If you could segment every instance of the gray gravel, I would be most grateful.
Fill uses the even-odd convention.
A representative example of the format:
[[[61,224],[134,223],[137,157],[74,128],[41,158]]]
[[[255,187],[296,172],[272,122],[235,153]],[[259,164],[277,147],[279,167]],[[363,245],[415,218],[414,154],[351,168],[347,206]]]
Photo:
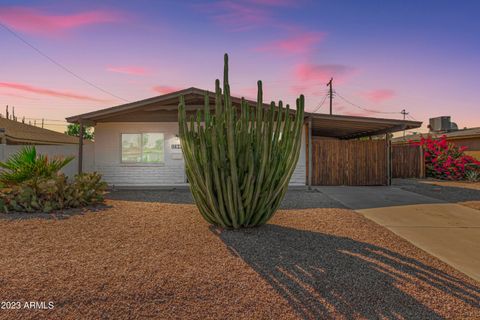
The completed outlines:
[[[480,201],[480,190],[471,189],[458,187],[442,186],[424,183],[418,181],[413,179],[393,179],[392,184],[394,186],[399,187],[405,190],[416,193],[433,198],[449,202],[479,201]]]
[[[173,189],[141,190],[136,189],[130,190],[124,189],[111,191],[107,197],[108,199],[130,201],[155,202],[182,204],[193,204],[194,202],[189,190],[185,188]],[[281,205],[281,209],[298,209],[321,208],[346,208],[343,205],[317,190],[306,190],[306,188],[295,188],[288,191]]]

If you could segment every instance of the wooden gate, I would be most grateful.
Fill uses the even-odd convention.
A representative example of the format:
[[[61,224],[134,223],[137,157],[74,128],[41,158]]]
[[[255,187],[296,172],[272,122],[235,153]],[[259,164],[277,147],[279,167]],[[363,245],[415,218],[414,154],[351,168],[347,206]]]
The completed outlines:
[[[392,178],[423,178],[425,175],[425,165],[424,161],[422,148],[420,146],[412,145],[392,145]]]
[[[313,139],[312,144],[312,185],[388,185],[387,160],[387,144],[385,140],[333,140]]]

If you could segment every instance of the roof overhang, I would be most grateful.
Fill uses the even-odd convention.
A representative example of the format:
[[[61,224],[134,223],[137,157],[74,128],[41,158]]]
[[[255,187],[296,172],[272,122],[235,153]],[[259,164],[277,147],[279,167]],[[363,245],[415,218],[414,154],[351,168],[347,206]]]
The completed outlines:
[[[213,105],[215,94],[198,88],[190,88],[147,99],[87,113],[66,118],[69,123],[83,123],[87,125],[94,125],[100,122],[173,122],[177,121],[179,97],[184,96],[186,103],[187,112],[193,112],[203,107],[204,103],[204,95],[206,91],[209,96],[211,105]],[[412,129],[420,127],[422,122],[367,117],[305,113],[305,120],[311,118],[313,135],[345,139],[377,135]],[[235,106],[240,104],[242,98],[232,97],[232,102]],[[246,99],[250,106],[256,106],[256,102],[251,100]],[[265,108],[270,104],[264,104]],[[295,112],[294,108],[291,112]]]
[[[349,139],[368,136],[372,136],[412,129],[420,127],[423,122],[380,118],[338,115],[306,113],[305,118],[311,117],[312,121],[312,134],[315,136],[321,136],[345,139]]]

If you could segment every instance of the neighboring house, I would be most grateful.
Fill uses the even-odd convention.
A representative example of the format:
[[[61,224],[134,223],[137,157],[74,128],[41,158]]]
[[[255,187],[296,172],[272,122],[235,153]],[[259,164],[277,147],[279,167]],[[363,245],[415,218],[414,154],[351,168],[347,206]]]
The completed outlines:
[[[447,141],[454,143],[459,146],[463,146],[467,147],[467,151],[464,153],[471,155],[476,158],[480,160],[480,127],[473,128],[463,129],[447,132],[439,132],[421,133],[403,136],[392,139],[392,143],[397,144],[405,144],[411,141],[419,141],[422,137],[426,137],[431,136],[435,138],[438,138],[445,135]]]
[[[53,157],[58,157],[75,156],[75,159],[67,166],[62,171],[69,176],[76,174],[78,166],[78,161],[77,161],[79,138],[70,136],[62,133],[34,126],[20,122],[4,118],[0,118],[0,162],[6,161],[11,155],[17,152],[27,145],[35,146],[38,153]],[[93,143],[87,141],[85,145],[84,160],[83,167],[89,171],[93,171]]]
[[[94,169],[103,175],[104,179],[111,185],[126,187],[179,186],[188,185],[178,135],[178,102],[181,95],[185,97],[188,113],[193,115],[198,108],[203,108],[205,91],[197,88],[190,88],[183,90],[139,101],[87,113],[66,118],[68,122],[95,127]],[[297,166],[291,180],[291,185],[301,185],[312,184],[312,180],[320,185],[321,181],[315,180],[316,172],[322,169],[318,164],[316,144],[339,142],[338,147],[346,152],[352,148],[352,144],[342,144],[340,140],[352,139],[383,134],[420,127],[422,122],[360,117],[305,113],[305,129],[302,139],[303,143]],[[349,153],[349,157],[361,164],[357,167],[354,161],[345,161],[355,173],[364,177],[351,184],[388,184],[389,171],[388,158],[389,144],[385,143],[369,152],[363,145],[371,147],[372,141],[360,142],[354,146],[359,153]],[[381,176],[380,182],[370,182],[370,176],[374,173]],[[232,97],[233,106],[239,106],[241,98]],[[214,107],[214,93],[209,93],[210,103]],[[371,162],[379,164],[374,170],[370,170]],[[326,172],[345,170],[327,168]],[[257,102],[248,101],[253,109]],[[82,159],[82,148],[80,144],[79,158]],[[382,172],[374,172],[377,167]],[[347,184],[350,182],[340,182],[340,184]],[[263,107],[270,107],[267,103]],[[313,148],[307,147],[313,144]],[[338,159],[340,163],[344,159]]]
[[[74,145],[78,144],[78,138],[74,137],[58,132],[34,126],[20,122],[4,118],[0,118],[0,143],[11,145]]]

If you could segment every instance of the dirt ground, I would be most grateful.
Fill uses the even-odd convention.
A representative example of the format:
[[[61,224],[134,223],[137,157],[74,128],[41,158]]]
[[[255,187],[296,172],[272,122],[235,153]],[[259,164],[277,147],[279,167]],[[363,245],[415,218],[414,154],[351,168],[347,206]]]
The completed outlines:
[[[203,221],[194,205],[179,203],[172,204],[147,201],[109,199],[105,209],[60,219],[0,220],[0,301],[21,301],[21,310],[0,310],[0,319],[324,319],[476,319],[480,318],[480,285],[447,265],[410,244],[389,231],[349,210],[334,207],[281,210],[267,226],[239,231],[220,230],[210,227]],[[54,308],[49,310],[25,309],[23,303],[32,302],[53,302]]]

